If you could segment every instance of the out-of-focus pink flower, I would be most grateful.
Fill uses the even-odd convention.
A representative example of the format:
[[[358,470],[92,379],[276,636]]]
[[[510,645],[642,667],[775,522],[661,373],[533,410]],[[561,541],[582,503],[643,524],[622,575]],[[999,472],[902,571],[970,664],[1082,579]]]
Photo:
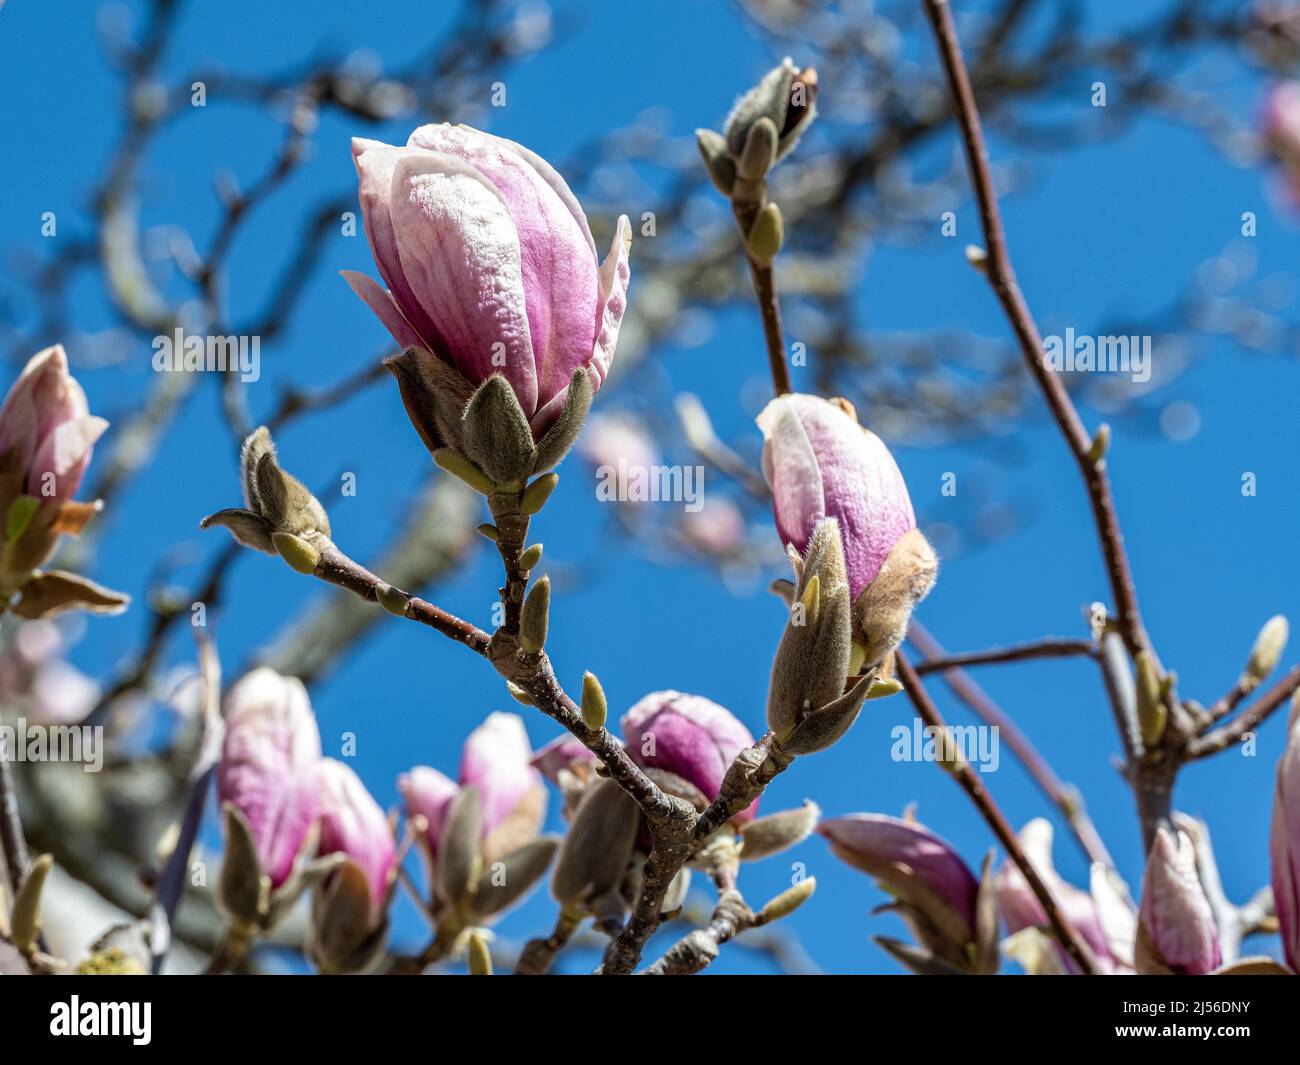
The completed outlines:
[[[404,799],[408,816],[422,816],[428,824],[423,837],[423,842],[431,858],[437,855],[444,825],[449,807],[458,789],[453,781],[437,770],[427,766],[416,766],[398,778],[398,788]]]
[[[967,942],[974,940],[978,882],[956,850],[945,840],[915,821],[877,814],[851,814],[842,817],[824,820],[816,827],[841,859],[877,878],[887,887],[906,892],[906,886],[898,882],[900,877],[915,877],[936,900],[941,900],[964,925]],[[940,925],[934,914],[929,914],[932,923]]]
[[[627,412],[608,414],[594,414],[589,417],[578,447],[581,456],[597,468],[606,467],[616,470],[647,470],[659,464],[661,458],[654,439],[639,418]]]
[[[422,815],[429,824],[421,843],[431,864],[437,860],[449,807],[462,787],[473,786],[479,793],[482,815],[482,836],[485,857],[498,857],[537,837],[545,813],[546,793],[540,772],[532,766],[533,754],[520,716],[496,711],[465,740],[458,784],[434,768],[419,765],[400,777],[398,783],[409,815]]]
[[[57,660],[43,665],[38,671],[33,681],[31,693],[33,697],[35,716],[42,721],[53,724],[73,724],[82,722],[94,707],[100,697],[100,686],[92,679],[65,661]]]
[[[1270,842],[1272,888],[1285,960],[1293,970],[1300,971],[1300,700],[1292,704],[1288,723],[1287,744],[1277,769]]]
[[[884,443],[837,404],[813,395],[787,394],[772,400],[756,419],[765,439],[762,460],[763,473],[773,492],[776,525],[783,541],[803,553],[818,522],[828,516],[838,519],[852,598],[856,599],[875,578],[897,542],[917,525],[904,477]]]
[[[1084,940],[1094,955],[1100,972],[1106,974],[1114,972],[1117,966],[1096,905],[1091,894],[1064,881],[1055,870],[1052,858],[1053,829],[1051,823],[1041,818],[1029,822],[1019,834],[1018,838],[1025,855],[1060,907],[1062,914]],[[1009,858],[995,879],[996,896],[1009,936],[1024,929],[1042,927],[1048,924],[1046,912],[1018,867]],[[1057,946],[1060,961],[1068,971],[1078,973],[1077,965]]]
[[[460,769],[460,786],[476,786],[481,796],[485,837],[506,820],[525,798],[541,786],[541,775],[531,766],[532,752],[522,719],[517,714],[496,712],[489,715],[485,722],[472,732],[464,745]]]
[[[319,855],[341,853],[357,864],[364,874],[370,887],[374,918],[379,917],[388,892],[390,877],[395,864],[396,846],[387,817],[352,769],[340,761],[326,757],[316,765],[316,781],[320,806],[320,832]]]
[[[1162,827],[1157,832],[1144,874],[1139,910],[1137,961],[1140,972],[1171,972],[1177,975],[1205,975],[1216,969],[1221,961],[1218,933],[1211,907],[1199,880],[1193,841],[1181,831],[1175,836]]]
[[[22,477],[22,492],[43,501],[63,502],[74,497],[92,456],[93,446],[108,426],[107,420],[90,414],[84,390],[70,374],[67,358],[61,344],[40,351],[29,362],[0,407],[0,459],[14,462]]]
[[[687,539],[700,550],[711,556],[726,556],[732,554],[745,542],[746,524],[742,511],[732,501],[722,498],[712,498],[698,511],[687,510],[682,516],[682,529]]]
[[[1268,90],[1263,109],[1263,135],[1281,167],[1287,195],[1293,205],[1300,204],[1300,81],[1286,81],[1273,86]]]
[[[320,736],[306,690],[297,678],[285,677],[264,666],[249,673],[233,686],[225,698],[226,732],[217,774],[219,801],[232,803],[244,816],[256,845],[263,872],[276,888],[288,878],[318,816],[316,767],[321,758]]]
[[[415,129],[404,148],[360,138],[353,141],[363,219],[375,262],[389,290],[363,275],[345,271],[347,281],[403,347],[422,347],[476,386],[497,372],[506,377],[538,439],[563,408],[572,374],[585,367],[594,392],[603,382],[613,357],[629,279],[627,218],[620,218],[609,255],[600,265],[583,210],[560,175],[537,155],[518,144],[462,125],[434,124]]]
[[[559,785],[561,781],[560,775],[562,771],[572,772],[576,769],[587,767],[594,767],[597,761],[595,754],[574,737],[565,734],[547,744],[534,755],[530,764],[553,783]]]
[[[723,707],[703,697],[669,690],[651,693],[634,705],[622,718],[624,738],[630,754],[642,766],[663,770],[676,775],[695,787],[711,802],[718,797],[726,771],[740,752],[753,745],[754,739],[748,729]],[[754,818],[758,800],[732,820],[741,825]]]

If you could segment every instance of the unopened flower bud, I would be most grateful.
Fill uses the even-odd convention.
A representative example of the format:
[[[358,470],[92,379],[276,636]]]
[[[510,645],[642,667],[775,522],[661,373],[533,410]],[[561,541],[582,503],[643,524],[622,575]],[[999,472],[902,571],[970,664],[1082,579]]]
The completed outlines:
[[[296,570],[309,574],[315,569],[318,546],[330,537],[330,524],[324,508],[301,482],[280,467],[274,443],[267,427],[261,426],[248,436],[241,451],[241,467],[245,507],[221,510],[204,518],[199,527],[225,526],[242,545],[271,554],[278,553]]]
[[[820,808],[813,802],[807,801],[800,807],[761,817],[744,826],[741,832],[742,846],[741,859],[746,862],[758,860],[780,852],[798,844],[808,837],[816,827],[821,814]]]
[[[52,856],[45,854],[31,862],[21,886],[17,892],[10,917],[10,938],[19,951],[26,953],[34,947],[41,925],[41,900],[45,883],[53,864]]]
[[[600,263],[583,211],[562,178],[549,164],[519,144],[461,125],[431,124],[416,129],[402,148],[363,138],[352,142],[363,218],[378,270],[388,288],[363,275],[346,272],[347,282],[406,350],[386,364],[397,379],[408,415],[428,449],[452,448],[469,456],[489,479],[504,483],[554,467],[572,444],[611,363],[626,302],[630,225],[620,217],[609,254]]]
[[[545,644],[548,632],[550,597],[551,588],[549,577],[544,576],[533,585],[525,600],[521,614],[520,625],[520,645],[526,652],[535,654],[541,652]]]
[[[723,135],[731,155],[738,160],[743,155],[754,126],[762,120],[770,121],[777,136],[772,162],[778,161],[792,150],[815,116],[815,104],[818,85],[816,71],[810,67],[799,71],[787,57],[739,100],[724,125]]]
[[[1270,619],[1262,628],[1255,641],[1245,672],[1245,677],[1250,687],[1255,687],[1269,676],[1276,667],[1285,649],[1288,640],[1289,630],[1287,619],[1281,614]]]
[[[663,770],[685,781],[711,802],[718,797],[727,771],[740,753],[753,745],[754,740],[748,729],[725,708],[703,697],[669,690],[649,694],[627,711],[622,718],[623,733],[628,752],[637,763],[647,769]],[[732,819],[735,824],[743,824],[753,819],[758,801]]]
[[[603,689],[595,675],[586,671],[583,678],[581,705],[583,720],[589,729],[596,731],[604,727],[608,710],[607,701]]]
[[[812,897],[816,888],[816,877],[808,877],[777,895],[764,905],[757,916],[759,923],[766,924],[790,915]]]
[[[877,667],[902,642],[914,605],[927,594],[936,576],[938,559],[917,527],[906,485],[889,451],[877,436],[858,424],[846,406],[810,395],[788,394],[771,401],[757,419],[765,438],[762,463],[764,475],[772,489],[777,530],[783,542],[804,552],[820,522],[831,516],[838,521],[853,617],[853,636],[867,649],[862,669]]]
[[[1143,878],[1135,958],[1138,971],[1145,974],[1203,975],[1212,972],[1221,962],[1218,934],[1212,909],[1199,880],[1193,842],[1186,833],[1179,831],[1176,836],[1163,827],[1158,829]]]
[[[1300,693],[1292,698],[1287,727],[1286,745],[1277,768],[1270,838],[1271,878],[1275,906],[1284,957],[1293,970],[1300,971]]]
[[[552,877],[551,890],[555,899],[564,907],[581,911],[589,908],[596,901],[616,892],[622,883],[632,856],[640,823],[640,810],[635,801],[614,780],[604,779],[595,782],[581,799],[561,846]]]

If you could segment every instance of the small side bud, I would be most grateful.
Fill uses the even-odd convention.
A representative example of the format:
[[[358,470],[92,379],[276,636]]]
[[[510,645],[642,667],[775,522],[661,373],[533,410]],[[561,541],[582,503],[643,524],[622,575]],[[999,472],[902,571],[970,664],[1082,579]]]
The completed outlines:
[[[389,613],[399,617],[405,617],[409,606],[409,597],[403,592],[386,583],[382,582],[375,589],[377,601]]]
[[[500,537],[499,532],[495,525],[488,523],[482,523],[477,526],[477,532],[487,539],[493,542],[499,542]]]
[[[765,116],[755,121],[748,131],[743,148],[737,162],[738,175],[745,180],[758,181],[764,177],[775,161],[778,141],[778,131],[772,120]]]
[[[533,699],[526,691],[513,682],[507,681],[507,686],[509,694],[518,702],[527,706],[535,706]]]
[[[519,560],[519,568],[525,572],[529,572],[539,564],[541,560],[543,552],[543,545],[539,543],[528,546],[520,555]]]
[[[903,690],[903,685],[895,678],[873,680],[866,693],[865,700],[870,700],[888,697],[896,694]]]
[[[584,672],[581,705],[583,719],[588,728],[594,731],[602,729],[606,723],[608,709],[606,697],[600,682],[592,672]]]
[[[521,616],[520,644],[526,652],[535,654],[540,652],[544,646],[548,632],[550,595],[551,590],[549,577],[543,577],[533,586],[525,600]]]
[[[1087,455],[1090,464],[1096,466],[1102,462],[1108,450],[1111,439],[1111,431],[1108,423],[1101,423],[1093,439]]]
[[[520,503],[520,508],[523,513],[531,515],[536,514],[542,509],[557,485],[559,480],[559,474],[555,472],[549,472],[533,480],[523,492]]]
[[[493,975],[493,967],[489,949],[486,939],[480,931],[475,930],[468,936],[468,967],[470,975],[483,976]]]
[[[494,489],[494,485],[490,478],[469,460],[454,450],[444,448],[433,451],[432,456],[436,464],[445,471],[455,476],[480,494],[489,495]]]
[[[728,151],[725,139],[717,132],[707,129],[696,129],[697,143],[707,175],[723,196],[730,198],[736,177],[736,166]]]
[[[758,921],[765,924],[788,916],[800,907],[814,894],[816,887],[816,877],[809,877],[789,888],[772,899],[763,907],[758,916]]]
[[[1264,624],[1255,641],[1245,672],[1244,677],[1252,689],[1269,676],[1276,667],[1285,649],[1289,635],[1289,627],[1286,617],[1277,615]]]
[[[21,887],[15,897],[11,919],[11,939],[20,952],[27,953],[34,947],[40,928],[41,898],[45,882],[53,864],[53,857],[45,853],[32,862]]]
[[[769,201],[759,213],[746,238],[746,245],[751,258],[761,265],[770,265],[783,246],[784,236],[783,220],[778,204]]]
[[[987,269],[987,261],[988,257],[987,252],[982,248],[974,244],[965,246],[965,258],[969,265],[981,273],[985,273]]]
[[[1137,712],[1143,745],[1149,748],[1158,744],[1164,734],[1167,722],[1167,709],[1162,698],[1162,681],[1150,651],[1140,651],[1136,657],[1136,694]]]
[[[291,533],[275,532],[271,537],[273,546],[291,568],[300,573],[309,575],[313,574],[319,562],[319,551],[305,540]]]

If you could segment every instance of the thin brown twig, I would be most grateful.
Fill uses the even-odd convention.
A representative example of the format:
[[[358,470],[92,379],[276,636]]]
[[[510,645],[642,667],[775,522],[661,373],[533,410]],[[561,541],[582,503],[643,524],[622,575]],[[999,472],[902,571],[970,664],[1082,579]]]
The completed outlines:
[[[927,658],[914,666],[919,675],[968,667],[1047,658],[1080,656],[1097,657],[1096,645],[1091,640],[1056,638],[1050,637],[1030,643],[982,651],[951,654],[939,650],[931,652],[921,648]],[[938,645],[928,633],[921,638],[933,643],[937,649]]]
[[[942,646],[918,620],[912,618],[908,639],[928,660],[914,666],[918,676],[937,668],[943,670],[943,680],[978,716],[997,728],[1044,794],[1061,812],[1088,859],[1113,868],[1115,863],[1086,811],[1079,789],[1061,780],[1044,757],[1016,724],[963,669],[953,664],[970,656],[947,656]],[[1084,645],[1090,654],[1094,653],[1093,646],[1085,641],[1074,641]]]
[[[1268,716],[1287,703],[1300,687],[1300,665],[1294,667],[1275,684],[1269,691],[1232,721],[1193,741],[1187,748],[1186,756],[1188,760],[1196,760],[1218,752],[1242,740],[1244,736],[1258,727]]]
[[[989,165],[978,109],[947,0],[922,0],[935,34],[969,166],[987,248],[985,273],[1010,322],[1030,372],[1039,385],[1085,481],[1116,607],[1119,629],[1130,655],[1152,650],[1143,624],[1104,459],[1092,456],[1093,443],[1059,375],[1047,364],[1041,336],[1022,294],[1012,266]]]
[[[969,796],[1023,876],[1043,908],[1054,936],[1084,974],[1094,975],[1095,967],[1091,953],[1074,928],[1066,921],[1056,900],[1026,856],[1009,824],[978,776],[966,761],[957,754],[943,766]],[[921,679],[905,656],[899,651],[896,658],[898,677],[921,718],[929,727],[946,736],[948,726],[927,692]]]

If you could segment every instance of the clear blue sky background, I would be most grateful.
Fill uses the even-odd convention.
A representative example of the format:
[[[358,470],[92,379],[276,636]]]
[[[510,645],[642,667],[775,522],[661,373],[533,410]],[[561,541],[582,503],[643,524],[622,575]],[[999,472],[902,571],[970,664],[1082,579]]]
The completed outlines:
[[[1199,407],[1201,431],[1181,444],[1128,419],[1117,422],[1110,466],[1149,629],[1184,693],[1210,703],[1236,678],[1258,626],[1275,612],[1298,616],[1295,363],[1215,343],[1163,397]],[[1241,211],[1258,211],[1261,274],[1294,270],[1296,231],[1259,171],[1233,168],[1188,130],[1146,117],[1117,142],[1041,157],[1037,182],[1005,205],[1011,246],[1029,302],[1041,321],[1086,331],[1101,319],[1158,312],[1178,295],[1188,274],[1237,235]],[[668,107],[674,135],[720,120],[733,96],[777,58],[722,3],[686,2],[657,5],[570,5],[561,41],[507,77],[509,106],[493,114],[493,129],[555,160],[650,107]],[[1053,635],[1082,635],[1081,607],[1107,594],[1084,493],[1054,427],[1037,414],[1015,440],[896,451],[924,522],[969,522],[970,513],[940,494],[941,474],[997,469],[1004,493],[1033,517],[1018,534],[947,564],[921,616],[952,650]],[[619,713],[650,689],[673,687],[713,697],[760,733],[770,658],[783,620],[779,604],[760,589],[736,598],[706,569],[663,569],[621,552],[598,581],[553,604],[551,645],[558,672],[571,688],[592,668]],[[94,4],[11,0],[0,14],[0,110],[9,147],[0,246],[40,251],[40,214],[57,211],[61,236],[80,233],[86,196],[117,134],[118,91],[91,34]],[[313,694],[328,752],[346,730],[360,736],[355,767],[383,804],[396,803],[395,776],[417,761],[455,772],[462,738],[492,709],[517,709],[485,664],[415,626],[392,622]],[[369,49],[400,67],[434,34],[443,4],[282,2],[191,5],[164,69],[170,82],[214,58],[231,71],[281,69],[322,49]],[[196,393],[158,461],[116,506],[96,574],[139,595],[156,556],[183,542],[201,558],[224,545],[197,532],[198,518],[237,499],[234,453],[210,387]],[[1067,779],[1084,788],[1093,818],[1136,890],[1142,859],[1130,795],[1110,763],[1118,746],[1094,668],[1068,660],[1003,668],[979,677]],[[314,486],[344,468],[358,474],[356,499],[327,499],[338,543],[363,559],[379,546],[428,461],[391,388],[379,387],[327,418],[302,418],[279,441],[287,465]],[[993,840],[961,792],[934,766],[890,761],[890,728],[913,717],[902,697],[870,705],[850,735],[829,753],[797,762],[763,800],[770,811],[813,798],[827,814],[900,811],[909,801],[975,865]],[[216,99],[172,127],[150,159],[143,223],[183,222],[205,246],[217,216],[210,176],[224,167],[246,183],[262,172],[280,134],[266,118]],[[270,411],[285,384],[330,384],[377,356],[388,337],[335,273],[343,267],[374,273],[363,237],[332,240],[292,330],[263,347],[263,379],[249,389],[255,417]],[[957,241],[932,240],[918,248],[876,251],[859,296],[876,330],[965,330],[1003,338],[1007,329],[984,282],[963,263],[960,245],[979,239],[974,211],[961,201]],[[896,918],[868,914],[885,897],[815,840],[745,871],[743,884],[756,902],[787,886],[795,862],[819,879],[818,896],[789,922],[818,963],[832,971],[895,971],[867,936],[903,934]],[[1241,901],[1267,880],[1267,827],[1281,714],[1262,730],[1256,759],[1229,752],[1182,774],[1177,806],[1210,819],[1228,895]],[[328,116],[316,136],[314,160],[247,224],[231,259],[230,300],[241,318],[259,308],[299,223],[321,195],[353,184],[349,135],[405,139],[406,127],[374,131]],[[756,434],[741,385],[762,373],[762,340],[755,315],[743,313],[701,350],[658,349],[653,357],[677,388],[700,392],[724,435]],[[229,670],[321,590],[271,560],[250,555],[238,564],[216,632]],[[551,560],[587,558],[602,522],[589,471],[570,458],[560,490],[538,523]],[[120,424],[153,382],[145,346],[119,366],[83,375],[94,409]],[[74,660],[101,676],[139,643],[146,617],[141,610],[91,624]],[[494,559],[483,553],[435,597],[450,609],[488,626],[497,577]],[[1041,796],[1007,751],[988,784],[1014,824],[1049,813]],[[500,927],[520,939],[548,927],[554,905],[540,893]],[[101,291],[83,284],[74,311],[76,326],[91,333],[113,324]],[[1075,883],[1087,882],[1084,859],[1058,824],[1057,865]],[[1235,80],[1221,100],[1251,116],[1260,86]],[[740,972],[759,964],[742,950],[726,949],[715,969]],[[397,932],[411,945],[423,934],[412,909],[402,906]],[[557,734],[551,722],[523,711],[535,746]],[[937,683],[932,688],[954,720],[969,720]],[[1258,496],[1242,497],[1244,471],[1258,475]],[[612,409],[622,398],[612,389],[598,403]],[[172,656],[192,654],[184,632]]]

